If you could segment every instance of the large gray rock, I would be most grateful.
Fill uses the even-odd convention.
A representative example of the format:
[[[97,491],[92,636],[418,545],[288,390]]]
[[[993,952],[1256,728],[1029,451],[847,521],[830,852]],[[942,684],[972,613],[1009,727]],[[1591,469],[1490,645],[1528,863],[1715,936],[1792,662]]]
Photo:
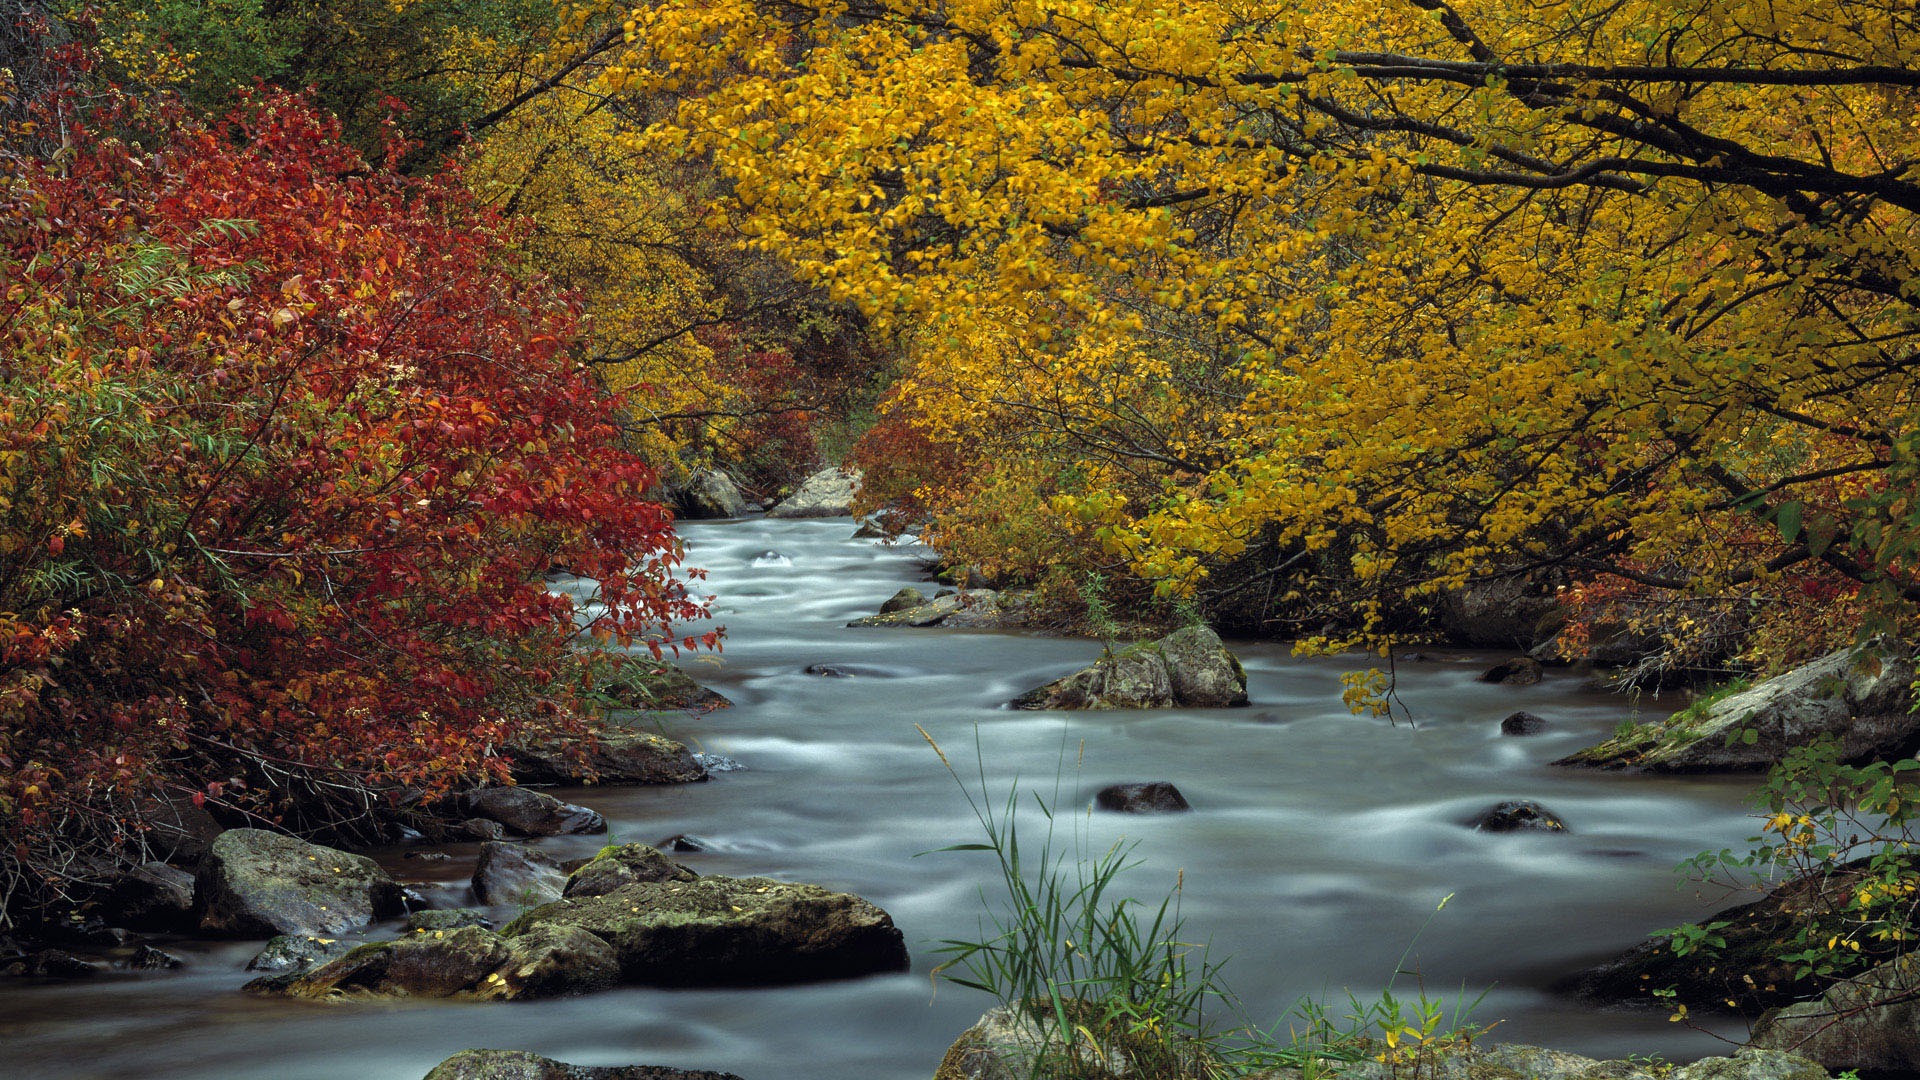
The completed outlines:
[[[1002,1007],[990,1010],[954,1041],[935,1070],[934,1080],[1027,1080],[1044,1075],[1042,1059],[1057,1060],[1065,1054],[1066,1047],[1046,1027],[1025,1014]],[[1127,1077],[1128,1065],[1121,1053],[1114,1048],[1083,1045],[1080,1051],[1089,1063],[1097,1062],[1106,1076]]]
[[[905,969],[908,959],[901,934],[886,912],[858,897],[809,885],[754,878],[705,877],[692,881],[663,881],[628,884],[600,896],[570,898],[521,915],[502,932],[509,937],[528,934],[541,927],[578,927],[606,941],[619,957],[623,981],[652,985],[763,985],[848,977]]]
[[[1764,1014],[1752,1033],[1751,1045],[1794,1052],[1833,1070],[1909,1074],[1920,1073],[1920,954],[1908,953],[1829,988],[1820,999],[1787,1006]]]
[[[1789,750],[1826,735],[1839,738],[1843,760],[1853,761],[1889,759],[1909,753],[1920,738],[1920,718],[1909,711],[1915,668],[1908,649],[1881,647],[1841,650],[1700,709],[1687,710],[1564,758],[1554,764],[1662,772],[1756,771],[1778,764]]]
[[[690,520],[736,518],[744,516],[749,512],[747,503],[728,473],[718,469],[707,469],[694,472],[675,493],[674,499],[679,517]]]
[[[810,518],[848,516],[852,514],[852,505],[861,477],[857,469],[829,468],[810,475],[794,493],[767,512],[768,518]]]
[[[563,802],[551,796],[523,787],[485,787],[464,793],[461,797],[462,810],[475,817],[498,822],[511,832],[533,837],[604,832],[607,826],[603,816],[588,808]]]
[[[511,904],[531,908],[560,899],[567,875],[557,860],[541,851],[521,844],[491,841],[482,844],[471,879],[472,891],[481,902],[489,904]]]
[[[1242,706],[1248,703],[1245,674],[1238,661],[1210,628],[1193,625],[1153,642],[1135,645],[1118,653],[1109,653],[1086,669],[1021,695],[1010,704],[1020,709],[1086,709]]]
[[[674,784],[707,780],[708,774],[684,744],[659,734],[610,727],[584,740],[539,739],[511,749],[513,778],[522,784],[594,783],[628,785]]]
[[[524,1051],[472,1049],[453,1055],[427,1074],[424,1080],[742,1080],[734,1074],[699,1070],[686,1070],[653,1066],[584,1067],[566,1064]]]
[[[281,934],[328,936],[369,924],[375,918],[399,913],[403,908],[403,890],[371,860],[264,830],[234,829],[218,836],[203,857],[195,878],[194,910],[202,932],[239,937],[265,937]]]

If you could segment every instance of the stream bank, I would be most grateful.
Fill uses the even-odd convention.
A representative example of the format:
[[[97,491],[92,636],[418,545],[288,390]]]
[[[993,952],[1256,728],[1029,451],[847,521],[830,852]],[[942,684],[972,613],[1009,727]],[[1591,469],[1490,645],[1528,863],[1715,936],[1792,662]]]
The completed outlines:
[[[1721,1045],[1651,1012],[1595,1012],[1543,989],[1560,976],[1724,903],[1677,887],[1672,865],[1702,850],[1738,844],[1754,829],[1743,802],[1752,778],[1652,778],[1551,769],[1547,763],[1607,736],[1624,720],[1665,716],[1673,701],[1630,702],[1585,690],[1579,677],[1551,671],[1534,687],[1494,686],[1477,681],[1497,653],[1437,653],[1400,667],[1401,693],[1416,725],[1350,717],[1339,699],[1342,659],[1299,660],[1278,645],[1236,642],[1254,704],[1242,709],[1080,714],[1010,712],[1001,703],[1093,660],[1099,643],[973,631],[845,628],[921,574],[913,552],[852,539],[847,519],[685,525],[692,564],[708,567],[726,650],[681,663],[737,704],[678,724],[667,734],[747,766],[701,784],[654,788],[558,788],[553,793],[606,815],[612,835],[538,840],[562,859],[589,855],[604,843],[698,837],[708,850],[676,856],[701,873],[815,882],[865,897],[892,913],[914,957],[911,973],[750,991],[623,988],[590,997],[506,1005],[419,1002],[340,1006],[250,998],[236,992],[257,943],[167,943],[189,963],[181,972],[116,975],[59,986],[0,985],[0,1038],[22,1075],[53,1078],[417,1080],[447,1056],[471,1046],[508,1046],[583,1065],[655,1064],[802,1080],[926,1080],[950,1042],[991,1004],[982,994],[929,982],[938,939],[976,935],[992,867],[980,856],[920,853],[979,837],[962,795],[914,726],[938,738],[970,785],[1001,800],[1016,782],[1060,806],[1079,806],[1109,782],[1173,780],[1195,809],[1172,817],[1082,817],[1090,846],[1137,839],[1143,865],[1123,881],[1141,897],[1158,897],[1184,870],[1187,925],[1229,960],[1225,977],[1262,1021],[1280,1020],[1303,994],[1335,1004],[1378,991],[1408,948],[1430,994],[1484,998],[1476,1017],[1503,1020],[1497,1037],[1606,1057],[1658,1053],[1676,1061],[1721,1052]],[[382,864],[451,905],[461,902],[478,844],[449,845],[444,863],[381,852]],[[1477,833],[1464,823],[1497,801],[1536,799],[1567,821],[1565,833]],[[1503,737],[1500,721],[1522,708],[1545,721],[1539,735]],[[838,678],[805,671],[823,663],[853,674]],[[1420,932],[1444,895],[1455,899]]]

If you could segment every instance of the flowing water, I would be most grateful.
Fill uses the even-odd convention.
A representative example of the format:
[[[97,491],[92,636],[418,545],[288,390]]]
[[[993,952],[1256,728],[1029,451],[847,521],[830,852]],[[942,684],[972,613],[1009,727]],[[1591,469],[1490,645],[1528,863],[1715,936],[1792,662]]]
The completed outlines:
[[[1487,686],[1474,681],[1491,657],[1454,654],[1399,665],[1399,692],[1415,724],[1351,717],[1341,703],[1339,673],[1364,661],[1294,659],[1281,644],[1238,643],[1255,704],[1238,710],[1060,714],[1006,711],[1003,701],[1097,657],[1098,643],[989,632],[845,628],[922,572],[914,551],[849,539],[849,521],[696,524],[683,529],[728,634],[724,652],[681,662],[737,705],[677,725],[673,735],[747,766],[688,787],[557,791],[604,812],[618,841],[698,836],[713,850],[681,857],[699,872],[803,880],[861,894],[891,912],[914,953],[911,973],[830,984],[742,991],[628,989],[562,1001],[486,1005],[427,1003],[325,1005],[253,998],[237,992],[255,943],[168,945],[190,962],[183,973],[118,974],[61,986],[0,985],[0,1077],[234,1080],[417,1080],[446,1055],[473,1045],[526,1049],[578,1064],[646,1063],[733,1071],[751,1080],[926,1080],[950,1040],[990,1004],[982,994],[931,980],[939,940],[974,936],[997,884],[987,855],[930,851],[982,838],[965,796],[915,726],[936,738],[975,797],[1001,803],[1017,783],[1059,807],[1079,808],[1107,782],[1173,780],[1195,811],[1170,816],[1066,815],[1095,850],[1126,837],[1142,865],[1122,880],[1137,895],[1156,900],[1182,875],[1189,936],[1206,939],[1256,1019],[1281,1021],[1302,996],[1338,1005],[1378,993],[1406,957],[1396,988],[1480,1000],[1474,1019],[1500,1022],[1496,1036],[1603,1056],[1656,1053],[1681,1060],[1722,1051],[1723,1045],[1649,1011],[1593,1011],[1545,990],[1556,977],[1711,908],[1722,898],[1676,887],[1673,865],[1699,851],[1737,844],[1754,830],[1743,801],[1751,781],[1630,777],[1550,768],[1546,762],[1603,737],[1635,712],[1624,700],[1585,692],[1577,676],[1551,672],[1538,687]],[[1537,798],[1569,822],[1567,834],[1481,834],[1461,824],[1478,809],[1505,798]],[[460,903],[472,848],[455,847],[453,864],[387,858],[397,876],[431,882],[449,903]],[[1520,707],[1549,719],[1547,735],[1503,739],[1497,722]],[[542,841],[567,855],[592,851],[601,838]],[[804,673],[820,662],[854,671],[844,679]],[[1672,699],[1642,705],[1648,716],[1676,708]]]

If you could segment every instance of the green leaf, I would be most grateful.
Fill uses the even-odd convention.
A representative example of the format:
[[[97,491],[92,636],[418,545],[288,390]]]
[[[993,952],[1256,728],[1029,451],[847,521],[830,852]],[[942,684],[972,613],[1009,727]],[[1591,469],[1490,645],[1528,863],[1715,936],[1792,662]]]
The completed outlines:
[[[1774,518],[1781,534],[1788,543],[1794,542],[1801,531],[1802,519],[1802,504],[1798,502],[1787,502],[1778,506],[1774,512]]]

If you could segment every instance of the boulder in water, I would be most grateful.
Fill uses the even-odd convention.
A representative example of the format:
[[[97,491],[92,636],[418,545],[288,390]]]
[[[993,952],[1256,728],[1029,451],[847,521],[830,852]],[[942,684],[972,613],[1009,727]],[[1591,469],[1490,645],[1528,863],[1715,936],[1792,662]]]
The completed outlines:
[[[1164,781],[1147,782],[1114,784],[1100,789],[1095,795],[1094,806],[1102,810],[1133,814],[1183,812],[1192,809],[1182,793],[1171,783]]]
[[[707,779],[707,772],[684,744],[658,734],[610,726],[581,741],[539,739],[512,749],[512,775],[517,782],[527,784],[587,782],[616,785],[684,784]]]
[[[673,880],[627,884],[600,896],[570,898],[523,914],[502,932],[509,937],[528,934],[543,926],[578,927],[609,943],[619,959],[623,981],[651,985],[687,986],[764,985],[849,977],[906,969],[908,959],[902,936],[886,912],[860,898],[810,885],[755,878],[706,877],[691,881]]]
[[[879,610],[880,614],[891,614],[929,604],[929,599],[920,589],[909,586],[901,589],[881,605]]]
[[[234,829],[220,835],[210,847],[196,874],[194,908],[202,932],[240,937],[286,934],[328,936],[369,924],[374,918],[402,912],[405,898],[401,888],[370,859],[259,829]]]
[[[273,938],[246,964],[246,970],[272,975],[279,975],[302,972],[345,953],[351,949],[352,943],[335,938],[319,937],[308,935],[281,935]]]
[[[844,468],[829,468],[815,473],[805,479],[794,493],[767,511],[768,518],[810,518],[848,516],[852,514],[852,503],[861,478],[859,470]]]
[[[1031,594],[974,589],[962,592],[947,591],[921,603],[889,609],[883,604],[882,613],[848,622],[848,627],[973,628],[996,629],[1016,628],[1027,625]],[[897,594],[888,604],[900,599],[902,594]]]
[[[562,891],[563,897],[580,898],[603,895],[629,884],[646,882],[695,880],[699,875],[667,859],[657,848],[644,844],[633,843],[605,847],[593,858],[570,874]]]
[[[721,469],[706,469],[693,472],[674,493],[674,502],[679,517],[688,520],[705,520],[743,517],[749,512],[746,501],[729,475]]]
[[[488,842],[482,845],[471,880],[471,886],[476,897],[483,903],[536,906],[560,899],[567,875],[556,859],[537,849],[520,844]]]
[[[1481,675],[1479,681],[1503,685],[1521,686],[1537,684],[1543,679],[1543,667],[1540,662],[1529,657],[1516,657],[1496,665]]]
[[[1563,832],[1568,828],[1560,817],[1540,804],[1531,800],[1507,800],[1499,803],[1475,815],[1469,823],[1475,830],[1487,832],[1519,832],[1524,831]]]
[[[1021,695],[1010,704],[1022,709],[1085,709],[1243,706],[1248,703],[1245,674],[1239,663],[1210,628],[1194,625],[1152,642],[1135,645],[1119,653],[1109,653],[1086,669]]]
[[[1544,719],[1530,712],[1518,711],[1502,719],[1500,727],[1503,736],[1530,736],[1538,734],[1546,730],[1548,725]]]
[[[478,788],[461,796],[463,810],[475,816],[498,822],[511,832],[533,837],[605,832],[607,827],[604,817],[589,808],[563,802],[541,792],[518,786]]]

